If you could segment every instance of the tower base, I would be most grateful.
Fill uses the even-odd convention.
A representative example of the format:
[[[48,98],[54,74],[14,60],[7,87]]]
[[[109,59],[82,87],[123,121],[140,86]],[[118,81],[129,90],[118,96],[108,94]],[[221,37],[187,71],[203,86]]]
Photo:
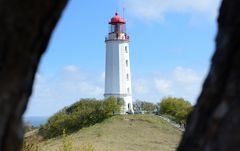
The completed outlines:
[[[124,101],[124,103],[121,109],[120,114],[134,114],[132,99],[132,96],[123,94],[113,94],[115,95],[111,94],[112,95],[108,94],[104,94],[105,99],[106,99],[111,96],[115,97],[116,98],[122,98]]]

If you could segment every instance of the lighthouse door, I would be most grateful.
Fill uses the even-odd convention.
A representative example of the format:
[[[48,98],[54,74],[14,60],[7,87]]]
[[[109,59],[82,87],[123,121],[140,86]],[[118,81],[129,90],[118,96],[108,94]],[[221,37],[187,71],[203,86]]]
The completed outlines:
[[[132,104],[128,103],[128,113],[132,112],[131,111],[131,105]]]

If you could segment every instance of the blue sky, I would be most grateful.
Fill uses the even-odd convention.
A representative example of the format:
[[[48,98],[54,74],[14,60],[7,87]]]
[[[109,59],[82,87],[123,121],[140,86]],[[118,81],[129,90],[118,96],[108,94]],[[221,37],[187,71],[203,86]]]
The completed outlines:
[[[132,74],[132,82],[133,96],[134,100],[139,99],[158,103],[163,96],[170,96],[182,97],[194,104],[200,92],[202,83],[209,68],[210,60],[214,50],[215,45],[214,43],[217,30],[216,18],[219,7],[220,0],[185,0],[181,1],[177,0],[166,1],[162,0],[103,0],[99,1],[93,0],[71,0],[68,5],[52,36],[48,49],[43,57],[35,79],[34,90],[25,116],[47,116],[51,115],[65,106],[73,103],[81,98],[103,98],[104,88],[105,48],[104,39],[108,32],[108,22],[118,8],[120,15],[124,6],[125,10],[125,18],[127,22],[127,31],[131,38],[130,51]]]

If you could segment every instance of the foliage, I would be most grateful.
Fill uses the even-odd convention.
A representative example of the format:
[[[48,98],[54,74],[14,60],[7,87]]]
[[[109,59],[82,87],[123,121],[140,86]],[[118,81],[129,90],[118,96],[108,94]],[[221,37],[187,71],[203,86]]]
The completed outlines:
[[[121,109],[121,105],[122,106],[124,102],[123,99],[119,98],[116,98],[112,96],[110,96],[110,97],[106,99],[103,103],[103,105],[104,109],[107,114],[111,114],[114,115],[115,113],[119,113]]]
[[[22,148],[23,151],[40,151],[40,146],[39,148],[38,144],[40,140],[40,138],[36,135],[32,135],[32,136],[24,138],[24,140]]]
[[[74,149],[72,142],[67,135],[65,131],[65,128],[63,131],[62,139],[62,143],[60,147],[60,151],[73,151]]]
[[[75,151],[95,151],[94,147],[90,144],[84,144],[80,146],[78,150]]]
[[[138,101],[134,102],[133,107],[136,113],[139,112],[143,112],[143,111],[147,113],[153,113],[156,108],[157,110],[157,105],[153,103],[144,101],[136,100]]]
[[[148,102],[143,102],[142,106],[143,110],[148,112],[152,112],[156,109],[156,105],[154,103]]]
[[[160,103],[160,114],[164,114],[172,116],[175,121],[176,122],[180,124],[186,124],[186,122],[188,115],[192,112],[193,108],[191,104],[187,101],[181,98],[170,97],[166,97],[165,99],[164,97]]]
[[[115,112],[119,112],[122,104],[121,103],[121,99],[117,99],[113,97],[109,97],[108,99],[101,101],[103,100],[89,99],[82,99],[69,107],[66,107],[58,112],[47,120],[49,121],[44,125],[40,126],[39,133],[41,135],[45,138],[52,138],[61,135],[64,128],[66,133],[71,133],[84,127],[90,126],[102,121],[110,116]]]

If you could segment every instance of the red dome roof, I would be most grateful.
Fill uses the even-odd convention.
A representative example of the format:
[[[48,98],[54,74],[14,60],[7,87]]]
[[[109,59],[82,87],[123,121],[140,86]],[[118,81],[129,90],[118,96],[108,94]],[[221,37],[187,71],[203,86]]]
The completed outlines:
[[[118,12],[116,12],[114,18],[113,16],[110,22],[110,24],[113,23],[125,23],[125,21],[122,17],[118,15]]]

